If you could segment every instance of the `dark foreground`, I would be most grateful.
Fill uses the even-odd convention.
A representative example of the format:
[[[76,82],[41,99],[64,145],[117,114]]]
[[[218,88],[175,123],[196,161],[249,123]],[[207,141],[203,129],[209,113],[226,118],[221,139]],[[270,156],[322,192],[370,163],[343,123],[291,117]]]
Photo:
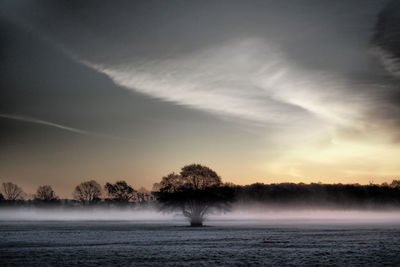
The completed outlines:
[[[226,225],[216,222],[214,227],[192,228],[175,224],[119,222],[99,222],[81,221],[79,222],[0,222],[0,266],[46,266],[97,265],[101,266],[114,265],[225,265],[370,265],[400,265],[400,225],[320,225],[316,224],[300,225],[268,225],[234,224]]]

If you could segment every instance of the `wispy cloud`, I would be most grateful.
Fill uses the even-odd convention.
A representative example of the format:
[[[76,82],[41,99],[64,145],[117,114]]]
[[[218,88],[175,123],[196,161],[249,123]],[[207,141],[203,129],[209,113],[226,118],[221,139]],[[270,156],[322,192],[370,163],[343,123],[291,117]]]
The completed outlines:
[[[25,122],[38,124],[46,126],[52,127],[71,132],[84,135],[90,136],[107,138],[116,139],[121,139],[119,138],[107,135],[96,133],[76,128],[67,126],[60,124],[35,118],[30,117],[26,116],[17,115],[0,113],[0,117],[3,118],[15,120]]]
[[[376,55],[379,59],[387,71],[394,76],[398,78],[400,78],[400,60],[394,55],[388,51],[381,47],[377,45],[378,46],[375,46],[371,49],[372,53]]]
[[[276,47],[263,38],[248,38],[235,40],[194,52],[156,61],[126,62],[117,65],[104,63],[99,64],[82,61],[86,64],[109,76],[114,82],[128,89],[140,92],[162,100],[193,108],[239,119],[253,121],[263,124],[305,125],[312,124],[317,120],[321,123],[327,125],[345,124],[359,113],[363,106],[357,101],[351,101],[355,96],[346,91],[346,86],[343,81],[327,73],[303,70],[292,62]],[[347,101],[343,101],[343,93],[347,94]]]

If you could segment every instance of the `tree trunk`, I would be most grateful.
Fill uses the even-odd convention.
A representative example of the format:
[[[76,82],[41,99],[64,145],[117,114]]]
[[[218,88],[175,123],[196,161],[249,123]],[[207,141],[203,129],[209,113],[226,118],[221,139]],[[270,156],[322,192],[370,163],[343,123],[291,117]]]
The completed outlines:
[[[201,222],[191,222],[191,227],[202,227],[203,225],[203,223]]]
[[[203,226],[203,217],[200,212],[194,212],[194,215],[193,212],[190,219],[191,227],[199,227]]]

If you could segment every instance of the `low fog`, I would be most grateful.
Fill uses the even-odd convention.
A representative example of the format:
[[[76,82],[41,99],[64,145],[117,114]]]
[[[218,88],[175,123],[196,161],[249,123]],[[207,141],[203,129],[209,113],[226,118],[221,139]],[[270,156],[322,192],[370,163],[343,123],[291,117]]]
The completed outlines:
[[[396,224],[400,223],[400,211],[391,209],[381,210],[355,209],[301,208],[294,209],[262,206],[256,206],[234,206],[231,211],[226,213],[212,212],[206,217],[205,224],[209,226],[240,225],[294,225],[299,224],[303,225],[312,224]],[[135,223],[179,225],[187,225],[187,220],[178,212],[159,212],[155,207],[141,208],[136,209],[132,208],[107,208],[101,207],[75,208],[53,208],[23,207],[15,208],[9,207],[0,209],[0,221],[123,221]]]

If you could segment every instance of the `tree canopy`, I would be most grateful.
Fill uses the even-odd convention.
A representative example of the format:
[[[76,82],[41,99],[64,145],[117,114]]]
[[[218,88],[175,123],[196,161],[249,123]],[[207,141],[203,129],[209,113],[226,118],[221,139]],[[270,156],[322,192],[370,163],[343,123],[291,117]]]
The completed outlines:
[[[192,226],[201,226],[203,222],[205,215],[214,209],[224,211],[229,210],[231,201],[233,200],[233,191],[231,187],[223,186],[221,179],[216,172],[209,168],[198,164],[192,164],[182,167],[180,174],[172,173],[163,177],[160,183],[154,185],[154,189],[157,190],[154,194],[161,205],[161,210],[178,210],[182,211],[183,215],[189,219]]]
[[[47,185],[42,185],[44,186],[39,186],[35,195],[35,200],[37,200],[45,202],[49,202],[58,200],[58,198],[55,193],[51,186]]]
[[[80,183],[82,184],[77,185],[75,189],[73,194],[75,199],[80,201],[83,202],[92,202],[100,200],[101,194],[101,187],[96,181],[92,180],[84,182]]]
[[[2,184],[2,190],[1,190],[5,199],[9,201],[13,201],[17,200],[25,198],[24,197],[24,193],[22,189],[17,185],[13,183],[9,182],[6,182]]]
[[[136,197],[136,190],[132,187],[125,182],[127,181],[118,181],[114,184],[110,183],[106,183],[105,187],[104,187],[109,197],[116,201],[121,202],[128,202]]]

